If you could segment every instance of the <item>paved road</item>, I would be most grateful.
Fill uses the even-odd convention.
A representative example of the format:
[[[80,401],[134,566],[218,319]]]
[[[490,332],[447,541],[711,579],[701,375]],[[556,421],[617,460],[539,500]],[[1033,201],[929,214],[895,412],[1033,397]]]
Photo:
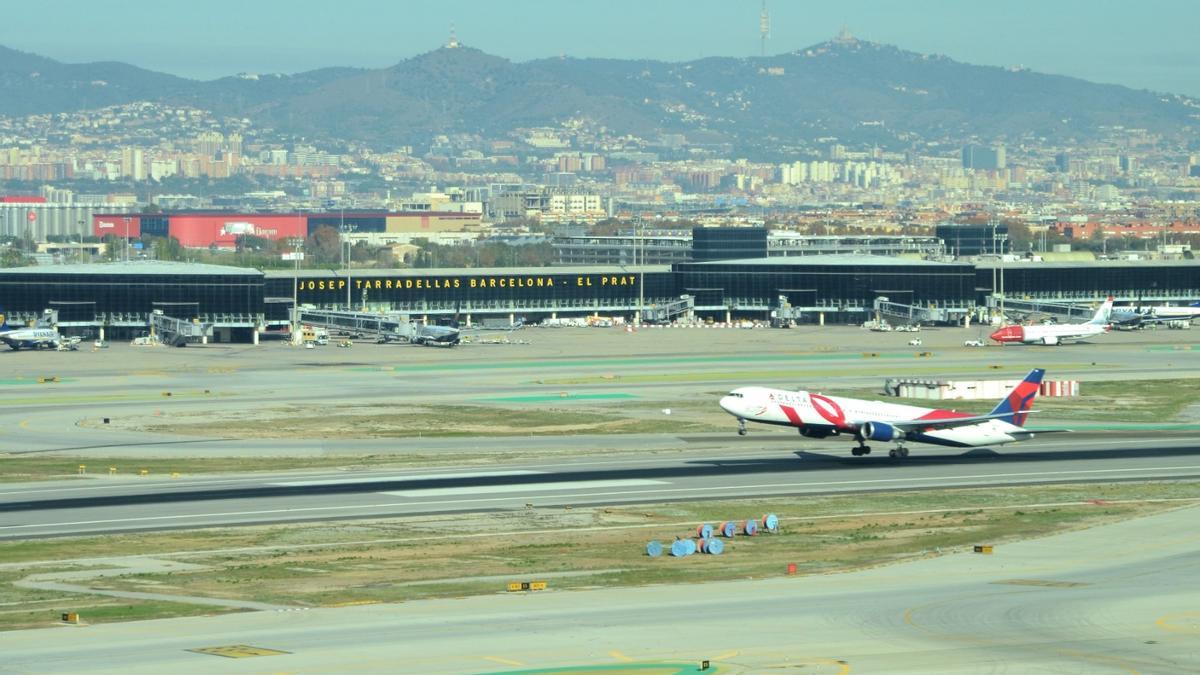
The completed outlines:
[[[256,612],[221,616],[0,633],[0,672],[160,673],[165,672],[380,672],[465,673],[582,666],[628,667],[632,663],[677,662],[692,664],[711,658],[719,673],[803,672],[808,673],[1193,673],[1200,670],[1200,536],[1195,527],[1196,507],[998,548],[993,556],[962,553],[852,573],[708,584],[494,596],[290,612]],[[195,650],[234,645],[275,651],[254,658],[230,659]],[[663,560],[664,564],[687,564],[687,560]]]
[[[1191,435],[1115,436],[1091,434],[1083,438],[1037,440],[998,451],[979,449],[965,451],[916,445],[910,458],[849,457],[850,444],[794,438],[748,448],[745,442],[718,449],[612,458],[589,457],[491,466],[485,470],[325,471],[186,478],[99,477],[81,481],[0,485],[0,539],[11,539],[224,525],[512,509],[705,499],[1061,482],[1200,477],[1200,446]]]

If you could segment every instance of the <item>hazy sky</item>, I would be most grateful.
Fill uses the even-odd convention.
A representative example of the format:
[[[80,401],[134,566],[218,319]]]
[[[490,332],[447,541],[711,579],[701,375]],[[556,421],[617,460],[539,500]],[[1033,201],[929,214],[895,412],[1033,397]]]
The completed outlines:
[[[267,0],[114,0],[42,0],[9,8],[0,29],[0,44],[67,62],[114,60],[187,77],[206,79],[243,72],[298,72],[331,65],[382,67],[436,48],[446,41],[452,23],[462,43],[516,61],[559,55],[684,61],[706,56],[758,56],[760,0],[341,0],[326,2]],[[1200,19],[1199,0],[767,0],[772,23],[767,53],[787,52],[829,39],[844,25],[861,38],[972,63],[1004,66],[1021,65],[1040,71],[1141,88],[1200,96],[1200,41],[1194,38]]]

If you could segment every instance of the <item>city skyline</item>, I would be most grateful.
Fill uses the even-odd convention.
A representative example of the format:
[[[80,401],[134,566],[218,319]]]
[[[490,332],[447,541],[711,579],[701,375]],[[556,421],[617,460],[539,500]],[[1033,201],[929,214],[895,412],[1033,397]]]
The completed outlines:
[[[622,0],[606,3],[559,3],[531,0],[515,5],[466,0],[424,5],[405,3],[377,7],[359,0],[295,11],[294,6],[272,0],[248,5],[219,0],[199,6],[122,3],[99,12],[81,0],[65,0],[24,9],[28,20],[0,30],[0,45],[71,63],[113,60],[194,79],[212,79],[242,72],[299,72],[332,66],[382,68],[442,46],[453,32],[463,44],[518,62],[557,56],[688,61],[715,56],[752,57],[760,54],[760,0],[636,3]],[[909,3],[851,2],[837,6],[769,1],[770,33],[764,49],[770,55],[800,49],[832,38],[843,26],[862,39],[889,44],[920,53],[942,54],[966,63],[1025,68],[1142,89],[1200,96],[1200,82],[1194,76],[1200,49],[1187,35],[1200,17],[1200,5],[1170,0],[1152,0],[1135,5],[1102,5],[1074,0],[1046,4],[1017,0],[995,6],[966,6],[942,0],[918,0]],[[87,21],[61,21],[62,16],[85,16]]]

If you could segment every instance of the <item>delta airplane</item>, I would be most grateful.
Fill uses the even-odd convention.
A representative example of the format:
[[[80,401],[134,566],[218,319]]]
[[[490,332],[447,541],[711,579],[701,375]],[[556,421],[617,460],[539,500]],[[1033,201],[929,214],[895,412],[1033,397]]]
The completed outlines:
[[[721,408],[738,419],[738,435],[746,435],[746,421],[799,428],[800,435],[811,438],[823,438],[833,435],[851,435],[859,444],[851,450],[855,457],[871,453],[868,441],[893,442],[897,444],[888,454],[892,457],[908,457],[908,450],[904,444],[909,441],[955,447],[973,447],[997,445],[1030,439],[1035,434],[1023,427],[1044,374],[1044,369],[1034,369],[987,415],[972,415],[944,409],[932,409],[906,405],[821,395],[803,391],[791,391],[762,387],[737,388],[719,400]]]
[[[1001,327],[990,335],[991,339],[1002,344],[1010,343],[1027,344],[1057,345],[1069,340],[1080,340],[1103,334],[1110,330],[1110,316],[1114,297],[1109,296],[1096,312],[1090,321],[1077,324],[1045,325],[1015,325]]]

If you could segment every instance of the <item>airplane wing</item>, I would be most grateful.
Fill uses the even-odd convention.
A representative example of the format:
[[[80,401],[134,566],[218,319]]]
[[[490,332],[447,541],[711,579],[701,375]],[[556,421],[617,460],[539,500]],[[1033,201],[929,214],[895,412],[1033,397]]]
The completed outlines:
[[[1146,324],[1162,324],[1180,322],[1178,323],[1190,322],[1192,317],[1180,315],[1169,315],[1165,316],[1147,315],[1141,318],[1138,323],[1143,325]]]
[[[928,431],[954,428],[979,424],[991,420],[1011,416],[1012,412],[1001,413],[939,419],[923,419],[891,421],[882,422],[904,432],[917,431]],[[1027,411],[1033,413],[1038,411]]]

